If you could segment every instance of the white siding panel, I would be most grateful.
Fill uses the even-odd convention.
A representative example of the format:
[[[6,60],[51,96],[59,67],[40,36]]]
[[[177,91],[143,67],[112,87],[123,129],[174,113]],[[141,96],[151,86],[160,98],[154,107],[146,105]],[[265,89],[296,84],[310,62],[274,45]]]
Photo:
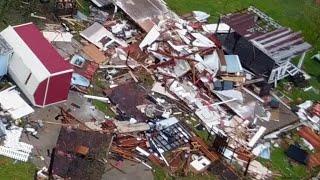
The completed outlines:
[[[14,53],[10,61],[9,62],[9,68],[12,70],[9,73],[12,71],[16,71],[16,78],[17,78],[22,82],[24,82],[28,76],[31,71],[24,63],[20,57],[20,56],[15,53]]]
[[[33,73],[24,63],[18,55],[14,53],[10,61],[9,66],[10,70],[9,74],[15,73],[15,79],[12,80],[21,82],[19,85],[19,87],[24,86],[23,90],[24,88],[30,94],[34,94],[34,93],[38,86],[41,81],[38,79],[36,77]],[[26,85],[25,83],[26,81],[29,76],[30,72],[31,74],[31,75],[27,83]]]
[[[13,80],[14,80],[17,85],[28,99],[34,104],[34,98],[33,94],[30,93],[23,84],[25,82],[20,82],[22,81],[18,78],[19,74],[19,70],[18,72],[15,67],[9,66],[8,71],[8,72]],[[21,65],[19,66],[17,66],[21,68],[23,66]]]

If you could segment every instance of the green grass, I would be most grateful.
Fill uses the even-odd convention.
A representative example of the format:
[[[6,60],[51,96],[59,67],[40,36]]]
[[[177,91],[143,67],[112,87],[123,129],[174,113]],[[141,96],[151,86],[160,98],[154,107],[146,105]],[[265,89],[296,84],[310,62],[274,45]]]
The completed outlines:
[[[115,117],[115,113],[112,111],[107,103],[96,100],[93,100],[92,103],[97,109],[103,112],[107,115],[111,117]]]
[[[28,180],[33,179],[34,173],[36,169],[35,165],[32,165],[34,164],[28,162],[26,163],[18,161],[15,163],[14,164],[14,160],[1,156],[0,157],[0,179],[3,180],[13,180],[11,179],[18,180]]]
[[[89,6],[91,5],[90,0],[78,0],[78,5],[79,11],[80,11],[86,15],[88,16],[90,14],[90,10]]]
[[[175,179],[178,180],[212,180],[219,179],[212,175],[203,175],[199,174],[199,175],[190,176],[186,177],[179,177]]]
[[[199,10],[207,12],[211,15],[209,21],[215,23],[220,15],[229,13],[246,8],[251,5],[252,5],[262,10],[282,25],[289,27],[296,31],[301,31],[306,41],[313,45],[313,49],[306,57],[304,65],[304,70],[312,76],[311,85],[320,90],[320,70],[319,72],[320,63],[310,59],[311,56],[320,51],[320,33],[319,29],[320,25],[320,6],[316,5],[314,0],[303,0],[305,1],[297,0],[250,0],[166,0],[170,8],[181,15],[188,13],[194,10]],[[294,99],[301,98],[304,100],[309,99],[320,100],[320,96],[312,92],[303,92],[300,88],[295,88],[293,92],[289,95]]]
[[[174,178],[169,175],[168,174],[162,167],[156,166],[152,168],[154,169],[153,170],[154,180],[174,180],[172,179]]]
[[[155,165],[153,174],[154,176],[154,180],[213,180],[217,179],[216,177],[210,174],[211,175],[203,174],[205,175],[201,174],[190,175],[186,177],[175,177],[171,176],[161,167],[156,166]]]
[[[21,1],[23,0],[0,0],[0,31],[10,25],[16,25],[25,23],[29,22],[33,22],[37,24],[38,26],[42,27],[44,23],[48,23],[52,22],[48,19],[52,19],[53,11],[53,1],[51,1],[47,4],[43,4],[38,1],[40,0]],[[39,16],[43,16],[47,18],[47,20],[42,20],[37,18],[31,17],[31,13],[34,13]],[[22,3],[24,2],[29,2],[27,3]]]
[[[276,179],[307,179],[307,178],[309,174],[307,169],[306,166],[298,164],[294,162],[290,162],[283,149],[279,148],[274,148],[273,150],[272,148],[271,156],[270,160],[266,160],[260,159],[258,160],[267,167],[274,173],[282,174],[280,175],[282,176],[276,176]]]

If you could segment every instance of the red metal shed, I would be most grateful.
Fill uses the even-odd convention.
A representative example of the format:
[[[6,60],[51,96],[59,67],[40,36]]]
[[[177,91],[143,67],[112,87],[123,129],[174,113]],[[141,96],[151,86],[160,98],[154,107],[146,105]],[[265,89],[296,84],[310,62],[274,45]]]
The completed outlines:
[[[11,58],[9,61],[9,66],[8,70],[9,74],[22,91],[35,106],[43,107],[65,101],[67,100],[73,70],[72,69],[70,64],[62,58],[54,48],[44,37],[37,27],[32,23],[22,24],[14,27],[10,26],[0,33],[4,38],[13,48],[13,53]]]

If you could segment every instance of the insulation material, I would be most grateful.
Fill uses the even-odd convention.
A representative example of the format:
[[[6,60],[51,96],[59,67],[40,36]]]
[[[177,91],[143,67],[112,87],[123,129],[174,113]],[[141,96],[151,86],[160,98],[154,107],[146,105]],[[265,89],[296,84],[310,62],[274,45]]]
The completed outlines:
[[[210,15],[204,12],[200,11],[193,11],[194,18],[198,21],[200,22],[204,22],[208,20],[207,19],[211,16]]]
[[[230,26],[224,23],[219,23],[221,24],[206,24],[201,27],[205,30],[203,31],[205,31],[209,33],[228,33],[230,29]]]
[[[157,40],[157,39],[160,35],[159,28],[155,25],[148,33],[142,41],[139,46],[140,48],[141,49],[142,49],[147,46],[151,45],[153,42]]]
[[[198,172],[202,172],[208,168],[211,163],[211,161],[207,158],[204,156],[200,156],[200,157],[191,162],[190,165],[192,168]]]
[[[191,35],[195,38],[196,38],[192,43],[193,46],[202,47],[215,47],[215,46],[214,42],[213,42],[205,36],[200,33],[191,33]]]
[[[73,37],[73,35],[71,33],[67,32],[54,32],[44,31],[42,32],[44,37],[50,42],[71,42]]]
[[[262,127],[259,128],[259,129],[255,134],[250,140],[248,144],[249,147],[253,147],[262,136],[266,130],[266,128],[262,126]]]
[[[33,108],[28,105],[19,94],[19,92],[14,89],[15,87],[16,86],[12,87],[0,92],[0,104],[2,109],[9,112],[12,118],[14,119],[18,119],[26,116],[34,112]]]
[[[32,152],[33,146],[23,142],[20,142],[20,139],[22,132],[23,129],[15,126],[12,126],[11,129],[7,130],[6,131],[6,137],[3,146],[0,146],[0,155],[1,155],[18,160],[26,162],[27,161],[29,157],[31,152]]]
[[[124,47],[127,47],[127,43],[124,41],[120,39],[115,37],[112,33],[113,32],[108,31],[105,27],[100,24],[96,22],[95,23],[80,33],[80,35],[95,45],[99,48],[105,51],[106,49],[107,51],[108,47],[115,43],[115,44],[120,45]]]

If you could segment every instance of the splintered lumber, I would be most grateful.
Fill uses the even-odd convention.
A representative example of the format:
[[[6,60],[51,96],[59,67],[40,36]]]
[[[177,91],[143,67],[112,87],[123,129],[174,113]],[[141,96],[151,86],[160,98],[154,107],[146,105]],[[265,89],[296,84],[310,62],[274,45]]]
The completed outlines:
[[[169,163],[167,161],[164,156],[159,149],[152,139],[150,139],[150,141],[154,146],[160,155],[167,166],[170,167]]]
[[[101,64],[106,61],[106,57],[103,52],[100,51],[95,45],[91,44],[84,46],[82,50],[89,58],[89,60],[91,60],[99,64]]]
[[[108,161],[109,152],[112,145],[113,141],[115,137],[115,135],[113,135],[111,139],[107,149],[106,152],[106,158]]]
[[[223,72],[226,72],[227,68],[227,66],[223,50],[221,49],[216,49],[216,51],[218,55],[220,62],[220,68],[221,66],[220,70]]]
[[[226,81],[231,81],[235,82],[244,83],[246,80],[244,76],[221,76],[222,79]]]
[[[110,165],[114,168],[120,171],[121,173],[126,174],[126,172],[122,170],[115,165],[109,162]]]
[[[111,146],[111,150],[112,152],[117,154],[123,157],[123,158],[136,162],[140,162],[135,159],[136,156],[131,152],[126,150],[124,150],[116,146]]]
[[[114,121],[114,123],[117,127],[117,129],[120,133],[124,133],[137,132],[146,131],[150,129],[150,128],[149,124],[141,122],[140,123],[130,124],[130,122],[126,121]]]
[[[34,13],[31,13],[30,16],[36,18],[44,20],[48,19],[47,18],[43,16],[39,16]]]
[[[133,149],[137,147],[137,146],[146,147],[146,141],[147,140],[143,139],[138,140],[137,138],[133,137],[125,137],[125,138],[118,140],[117,146],[123,148],[129,148]]]
[[[266,128],[262,126],[261,126],[257,132],[255,134],[250,140],[248,144],[249,147],[253,147],[261,137],[264,133],[266,130]]]
[[[181,160],[182,162],[181,157],[182,151],[179,152],[174,154],[174,157],[169,161],[171,173],[172,171],[173,173],[179,170],[180,168]]]
[[[145,166],[150,169],[152,169],[152,167],[146,163],[141,160],[137,158],[133,158],[135,159]]]
[[[158,166],[162,166],[162,163],[160,159],[154,155],[152,154],[151,153],[148,157],[148,158],[154,165]]]
[[[109,102],[110,100],[108,98],[104,97],[95,96],[89,95],[86,95],[82,96],[88,99],[92,99],[97,100],[104,102]]]
[[[235,150],[236,155],[237,153],[237,158],[247,162],[251,159],[252,159],[252,157],[251,153],[246,150],[247,149],[242,148],[238,148],[236,149]]]
[[[253,84],[264,81],[265,80],[262,76],[262,78],[259,78],[246,81],[244,84],[245,85]]]
[[[186,161],[183,170],[184,168],[184,175],[187,176],[190,171],[190,165],[191,159],[191,155],[189,155]]]
[[[219,159],[219,157],[217,153],[210,151],[208,146],[207,146],[203,140],[196,136],[194,136],[190,139],[194,142],[198,143],[200,145],[198,146],[200,151],[204,153],[207,158],[208,158],[213,162]]]
[[[305,139],[317,150],[319,150],[320,148],[320,136],[314,132],[313,133],[312,129],[306,126],[305,126],[300,129],[299,128],[298,135],[299,135]]]
[[[309,156],[308,162],[308,166],[309,168],[313,168],[319,166],[320,166],[320,152],[316,152],[318,153],[314,153]]]
[[[138,80],[131,70],[129,70],[129,73],[130,75],[137,84]]]

